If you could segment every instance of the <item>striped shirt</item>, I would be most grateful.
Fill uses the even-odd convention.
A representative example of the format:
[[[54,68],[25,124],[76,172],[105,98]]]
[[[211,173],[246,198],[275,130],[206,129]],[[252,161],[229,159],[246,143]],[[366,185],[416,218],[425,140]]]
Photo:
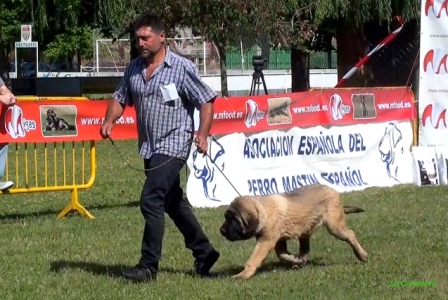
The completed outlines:
[[[201,105],[213,99],[217,96],[202,80],[194,63],[170,51],[168,46],[164,62],[156,68],[148,81],[146,79],[146,68],[143,58],[139,57],[131,61],[124,72],[124,76],[114,93],[114,98],[122,104],[135,107],[137,119],[138,139],[138,144],[140,155],[148,160],[155,153],[187,160],[190,148],[187,143],[191,142],[194,131],[193,116],[195,107],[199,109]]]

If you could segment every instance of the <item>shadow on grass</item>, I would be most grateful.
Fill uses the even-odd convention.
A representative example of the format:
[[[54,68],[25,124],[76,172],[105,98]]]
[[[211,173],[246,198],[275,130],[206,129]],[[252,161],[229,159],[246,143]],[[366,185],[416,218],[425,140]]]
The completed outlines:
[[[0,215],[0,221],[10,221],[21,220],[30,218],[34,218],[45,217],[50,215],[54,215],[55,217],[62,211],[63,207],[59,210],[48,209],[43,211],[24,213],[12,214],[8,214]],[[85,208],[90,211],[93,215],[95,210],[99,210],[119,208],[128,207],[139,207],[140,203],[139,201],[133,201],[128,203],[114,204],[116,205],[105,204],[89,206]],[[76,216],[81,216],[75,211],[73,211],[67,215],[67,217]],[[184,199],[188,202],[187,198]]]
[[[41,211],[24,213],[8,214],[0,215],[0,221],[8,221],[21,220],[29,218],[34,218],[45,217],[50,215],[54,215],[55,217],[62,211],[63,207],[60,208],[62,209],[58,210],[49,209]],[[123,207],[139,207],[139,201],[135,201],[133,202],[118,204],[114,205],[106,204],[99,205],[86,207],[86,209],[92,213],[96,210],[111,209]],[[73,211],[67,215],[67,217],[74,216],[81,216],[75,211]]]
[[[113,265],[107,265],[89,262],[77,261],[68,261],[62,260],[53,262],[50,265],[50,271],[57,273],[65,269],[79,269],[93,274],[99,276],[107,276],[117,278],[122,278],[122,271],[133,266],[119,265],[121,264]],[[257,274],[269,272],[286,271],[296,270],[300,272],[300,268],[296,269],[287,264],[280,262],[270,262],[265,264],[257,270]],[[212,270],[207,278],[223,278],[230,277],[237,274],[243,270],[244,266],[239,267],[234,265],[231,267],[214,271]],[[169,268],[161,268],[160,273],[167,273],[183,275],[189,275],[193,277],[200,277],[192,270],[185,270]],[[317,258],[308,263],[307,266],[317,266],[324,267],[329,265]]]

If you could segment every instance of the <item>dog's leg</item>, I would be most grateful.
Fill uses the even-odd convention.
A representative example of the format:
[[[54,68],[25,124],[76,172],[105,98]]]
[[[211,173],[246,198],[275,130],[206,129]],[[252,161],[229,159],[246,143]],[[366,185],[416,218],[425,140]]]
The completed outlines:
[[[346,227],[345,216],[342,210],[333,210],[333,212],[326,221],[326,226],[329,233],[339,239],[349,243],[358,259],[363,262],[368,262],[368,255],[367,253],[360,244],[357,239],[354,232]]]
[[[285,240],[281,240],[276,243],[275,247],[275,251],[278,258],[283,261],[286,262],[293,264],[295,266],[301,266],[306,262],[299,256],[297,256],[288,252],[287,247],[287,241]]]
[[[305,265],[310,259],[309,260],[310,248],[310,236],[308,235],[306,235],[299,238],[300,247],[299,254],[299,258],[303,261],[303,265]]]
[[[247,279],[253,276],[258,268],[260,267],[263,262],[267,257],[269,255],[270,251],[274,249],[276,244],[276,240],[270,240],[266,241],[258,242],[257,243],[254,250],[251,256],[247,262],[245,267],[243,271],[236,275],[232,276],[234,278],[243,279]]]

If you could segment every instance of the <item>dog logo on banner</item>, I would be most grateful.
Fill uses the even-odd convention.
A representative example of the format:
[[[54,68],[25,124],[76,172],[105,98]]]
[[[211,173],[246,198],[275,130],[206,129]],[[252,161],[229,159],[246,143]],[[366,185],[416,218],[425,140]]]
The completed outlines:
[[[14,106],[9,106],[5,113],[4,120],[5,124],[4,125],[7,132],[12,138],[16,139],[20,137],[24,137],[26,133],[26,131],[24,127],[23,113],[22,109],[18,106],[16,105],[12,105]]]
[[[218,183],[217,179],[217,173],[220,173],[220,171],[224,171],[224,160],[223,156],[225,153],[223,146],[212,136],[212,140],[209,144],[208,155],[204,156],[195,149],[193,153],[193,163],[194,175],[197,179],[201,180],[204,192],[205,197],[210,200],[214,201],[221,202],[216,196]]]
[[[447,17],[448,13],[448,0],[425,0],[425,16],[429,18],[430,19],[439,19],[443,17]]]
[[[386,164],[386,168],[388,176],[398,182],[401,182],[398,178],[399,164],[400,159],[403,154],[404,150],[402,143],[403,137],[401,131],[397,128],[396,124],[391,122],[388,125],[385,130],[385,132],[379,143],[378,149],[381,155],[381,160]]]
[[[264,112],[259,110],[258,107],[257,103],[253,100],[250,99],[246,101],[246,113],[245,117],[244,122],[247,128],[254,127],[257,125],[258,121],[262,120],[263,119],[265,114]]]
[[[423,110],[422,116],[421,118],[422,126],[425,127],[429,125],[436,129],[440,128],[443,129],[447,128],[446,120],[446,116],[447,110],[442,104],[438,103],[433,103],[435,104],[430,104],[426,106]]]
[[[344,104],[342,98],[339,94],[333,94],[330,98],[329,102],[329,106],[331,115],[335,121],[340,120],[342,120],[345,115],[349,113],[350,113],[350,106]]]

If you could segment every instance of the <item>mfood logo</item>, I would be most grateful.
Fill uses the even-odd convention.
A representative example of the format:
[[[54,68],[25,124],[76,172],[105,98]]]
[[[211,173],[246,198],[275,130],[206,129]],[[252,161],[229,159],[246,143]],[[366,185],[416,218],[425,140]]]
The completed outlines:
[[[425,107],[422,114],[422,124],[424,128],[428,125],[429,125],[436,129],[441,128],[447,128],[446,119],[446,113],[447,109],[442,105],[438,103],[434,103],[436,104],[430,104]]]
[[[425,16],[429,18],[430,19],[438,19],[442,17],[447,17],[448,15],[448,0],[425,0]]]
[[[247,128],[254,126],[258,123],[258,121],[264,118],[265,114],[264,112],[259,110],[258,107],[257,103],[253,100],[250,99],[246,101],[246,113],[245,117],[244,122]]]
[[[448,72],[447,65],[448,51],[444,49],[432,49],[427,52],[424,57],[423,62],[423,68],[424,72],[430,74],[430,75],[439,74],[447,74]]]
[[[36,121],[32,120],[26,120],[23,116],[23,111],[18,105],[15,105],[8,107],[5,113],[5,128],[8,133],[12,138],[16,139],[20,137],[25,137],[26,133],[37,128]]]
[[[343,119],[344,115],[350,113],[350,106],[344,104],[342,100],[342,97],[338,94],[333,94],[330,98],[329,104],[329,108],[331,115],[335,121]]]

